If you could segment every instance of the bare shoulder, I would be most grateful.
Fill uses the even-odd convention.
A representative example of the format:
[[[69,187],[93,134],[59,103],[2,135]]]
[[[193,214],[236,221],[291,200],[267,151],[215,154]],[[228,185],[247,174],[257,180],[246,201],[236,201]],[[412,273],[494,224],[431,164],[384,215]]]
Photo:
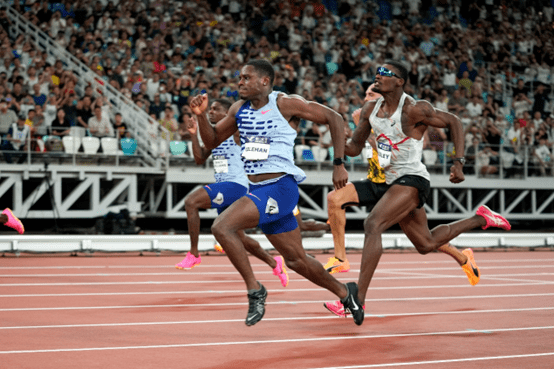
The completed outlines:
[[[431,117],[435,112],[435,108],[426,100],[416,100],[411,97],[407,97],[403,107],[403,112],[413,119],[418,118],[424,119],[426,117]]]
[[[293,94],[279,93],[276,101],[280,109],[288,107],[289,105],[304,104],[308,103],[308,101],[303,97],[297,94]]]
[[[232,105],[229,109],[227,115],[234,116],[246,101],[242,99],[241,99],[232,104]]]

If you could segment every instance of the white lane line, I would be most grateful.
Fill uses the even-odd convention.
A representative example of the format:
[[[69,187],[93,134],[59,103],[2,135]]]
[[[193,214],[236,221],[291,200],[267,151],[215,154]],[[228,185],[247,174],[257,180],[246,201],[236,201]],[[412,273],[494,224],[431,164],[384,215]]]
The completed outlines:
[[[142,285],[165,284],[179,284],[224,283],[236,283],[243,282],[242,278],[234,280],[188,280],[166,281],[152,281],[110,282],[55,282],[33,283],[8,283],[0,284],[0,287],[22,287],[45,286],[82,286],[105,285]],[[414,280],[435,278],[439,277],[442,279],[452,278],[450,279],[467,279],[459,273],[456,275],[447,275],[437,274],[418,276],[374,277],[371,281],[382,280]],[[535,276],[552,276],[554,273],[528,273],[526,274],[489,274],[482,277],[482,280],[490,279],[487,276],[496,277],[509,277],[518,276],[522,277]],[[350,276],[346,276],[336,279],[340,281],[350,281],[357,276],[358,271],[351,269]],[[311,282],[303,278],[293,279],[295,283],[302,282]],[[265,283],[275,282],[275,279],[264,280],[258,279],[260,282]],[[289,276],[296,273],[289,271]]]
[[[86,310],[109,309],[125,309],[158,308],[187,307],[221,307],[222,303],[201,303],[197,304],[170,304],[148,305],[111,306],[88,306],[66,307],[46,307],[24,308],[1,308],[0,312],[27,311],[47,311],[70,310]],[[526,298],[554,296],[554,293],[545,293],[541,294],[521,294],[499,295],[458,296],[424,297],[398,298],[386,298],[366,299],[365,303],[380,302],[420,301],[454,300],[459,299],[465,300],[472,299],[487,299],[510,298]],[[284,304],[289,305],[303,304],[322,303],[330,300],[332,298],[325,300],[300,301],[292,300],[287,301],[283,300],[276,302],[266,302],[266,305],[280,305]],[[239,303],[226,302],[224,306],[244,306],[247,302],[237,302]]]
[[[7,278],[32,277],[85,277],[103,277],[136,276],[161,276],[185,274],[194,275],[235,275],[239,273],[237,271],[223,272],[206,272],[201,270],[197,271],[189,271],[183,272],[176,270],[175,272],[145,273],[98,273],[76,274],[12,274],[0,275],[0,277]],[[380,268],[376,269],[376,273],[419,273],[429,271],[454,270],[451,266],[450,268],[420,268],[408,270],[404,269],[384,269]],[[518,266],[506,265],[508,266],[499,266],[482,268],[483,270],[502,269],[529,269],[550,268],[554,268],[554,264],[552,265],[540,265]],[[270,274],[273,272],[269,270],[262,271],[254,271],[258,274]],[[290,273],[294,273],[294,271],[290,271]],[[359,270],[354,271],[359,272]]]
[[[70,328],[116,327],[125,326],[171,325],[178,324],[195,324],[218,323],[243,323],[245,319],[222,319],[218,320],[184,321],[154,322],[111,323],[83,324],[55,325],[31,326],[14,326],[0,327],[0,330],[35,329]],[[521,308],[505,309],[483,310],[459,311],[418,312],[402,313],[396,313],[394,314],[388,313],[380,314],[382,313],[364,314],[368,318],[404,317],[415,316],[425,316],[446,315],[469,314],[504,313],[554,310],[554,307],[539,307],[535,308]],[[338,316],[327,316],[301,317],[271,318],[264,318],[263,321],[281,321],[310,320],[333,319],[340,319]]]
[[[550,284],[554,283],[554,281],[549,281],[533,280],[517,278],[508,278],[504,277],[500,278],[492,276],[489,276],[485,279],[490,280],[495,280],[507,282],[511,281],[524,282],[528,283],[529,285],[540,284]]]
[[[166,265],[106,265],[97,266],[85,265],[81,266],[77,265],[69,266],[52,266],[48,265],[42,266],[0,266],[0,270],[4,269],[9,270],[18,270],[51,269],[55,270],[60,269],[115,269],[119,268],[124,269],[146,268],[153,269],[159,268],[164,269],[174,269],[174,264],[169,263]],[[442,264],[453,264],[452,260],[446,259],[448,260],[424,261],[380,261],[379,265],[408,265],[415,264],[419,265]],[[540,259],[517,259],[518,263],[527,262],[540,262],[542,263],[551,261],[554,262],[554,258],[550,259],[546,258]],[[489,263],[513,263],[513,260],[505,259],[492,259],[480,261],[484,264]],[[233,265],[229,263],[224,263],[226,264],[216,265],[202,264],[202,268],[215,268],[226,267],[233,268]],[[252,267],[265,266],[265,264],[257,264],[253,263]],[[360,262],[350,262],[350,265],[360,265]],[[179,259],[178,255],[175,259]],[[476,255],[480,256],[477,252]]]
[[[549,352],[545,353],[527,354],[498,356],[482,357],[478,357],[454,359],[437,360],[429,361],[389,363],[351,366],[340,366],[313,368],[314,369],[353,369],[372,368],[393,367],[438,364],[449,363],[468,362],[494,360],[503,360],[512,359],[529,358],[538,357],[553,356],[554,352]]]
[[[140,291],[132,292],[110,292],[88,293],[79,293],[35,294],[12,294],[0,295],[0,298],[42,297],[65,297],[88,296],[107,296],[138,295],[182,294],[199,294],[214,293],[218,294],[231,293],[242,293],[245,291],[243,290],[207,290],[185,291],[148,291],[144,292]],[[380,287],[370,287],[369,291],[384,290],[388,291],[393,290],[407,290],[430,289],[443,289],[464,288],[473,288],[475,287],[464,283],[463,285],[422,286],[402,286]],[[479,284],[479,288],[488,288],[530,286],[537,285],[554,284],[554,281],[550,282],[543,282],[539,281],[535,283],[518,283],[496,284]],[[319,292],[324,291],[320,288],[308,288],[304,289],[294,288],[287,288],[286,292]],[[282,292],[285,290],[268,289],[269,292]]]
[[[272,340],[239,341],[223,342],[216,342],[212,341],[204,343],[173,344],[161,345],[128,346],[110,347],[61,348],[57,349],[23,350],[0,351],[0,354],[24,354],[41,353],[64,352],[104,351],[113,350],[146,349],[176,348],[199,347],[233,346],[244,345],[277,344],[282,344],[326,341],[353,340],[366,339],[389,338],[422,337],[429,336],[452,335],[485,334],[492,333],[533,331],[554,329],[554,326],[543,326],[541,327],[504,328],[500,329],[485,329],[477,331],[470,331],[466,330],[458,331],[453,331],[410,333],[388,334],[330,337],[307,338]]]

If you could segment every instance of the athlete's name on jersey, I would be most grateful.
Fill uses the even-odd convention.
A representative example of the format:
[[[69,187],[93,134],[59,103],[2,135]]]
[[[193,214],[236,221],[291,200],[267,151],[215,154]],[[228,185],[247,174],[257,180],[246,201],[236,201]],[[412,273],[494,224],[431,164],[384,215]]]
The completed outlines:
[[[269,149],[265,147],[253,147],[247,146],[246,148],[245,146],[245,151],[248,152],[253,152],[268,153],[269,151]]]

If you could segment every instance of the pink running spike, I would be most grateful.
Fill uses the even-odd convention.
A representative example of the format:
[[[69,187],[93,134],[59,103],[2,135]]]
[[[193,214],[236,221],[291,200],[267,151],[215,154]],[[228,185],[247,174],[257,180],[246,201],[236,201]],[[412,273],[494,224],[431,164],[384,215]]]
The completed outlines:
[[[273,274],[279,277],[280,280],[283,287],[287,287],[289,280],[289,278],[286,270],[284,265],[284,261],[282,257],[283,256],[278,256],[274,257],[275,262],[276,261],[277,265],[273,270]]]
[[[19,234],[23,234],[25,230],[23,225],[21,221],[12,213],[11,209],[7,208],[1,213],[7,216],[8,220],[4,225],[11,228],[15,229]]]
[[[482,229],[486,229],[490,227],[498,227],[505,230],[510,230],[511,226],[509,222],[503,217],[499,214],[493,211],[484,204],[477,209],[476,214],[484,217],[487,223],[486,226],[483,226]]]
[[[201,256],[195,257],[192,253],[188,252],[185,258],[179,263],[174,266],[178,269],[191,269],[195,266],[200,264],[201,262]]]

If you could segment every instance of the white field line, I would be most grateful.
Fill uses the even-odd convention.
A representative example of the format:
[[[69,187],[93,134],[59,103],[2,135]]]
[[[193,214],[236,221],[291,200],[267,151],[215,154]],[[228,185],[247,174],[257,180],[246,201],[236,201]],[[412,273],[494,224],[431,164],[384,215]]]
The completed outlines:
[[[313,369],[357,369],[372,368],[397,367],[423,365],[427,365],[451,363],[474,362],[480,361],[503,360],[541,357],[554,356],[554,352],[548,352],[546,353],[525,354],[497,356],[481,357],[466,357],[458,359],[449,359],[428,361],[406,362],[391,363],[345,366],[339,366],[315,368]]]
[[[448,335],[466,335],[471,334],[475,335],[495,333],[505,333],[531,331],[546,330],[553,330],[554,326],[538,326],[536,327],[504,328],[498,329],[469,330],[453,331],[444,331],[412,333],[385,334],[350,336],[328,337],[266,340],[244,341],[217,342],[211,341],[203,343],[194,343],[136,346],[100,347],[66,348],[53,349],[21,350],[0,351],[0,355],[4,354],[24,354],[43,353],[66,352],[105,351],[115,350],[148,349],[180,348],[201,347],[233,346],[273,344],[283,344],[313,342],[330,342],[344,340],[351,340],[389,338],[422,337]]]
[[[235,275],[239,273],[237,271],[223,272],[206,272],[201,270],[197,272],[195,271],[176,271],[174,272],[146,273],[98,273],[76,274],[10,274],[0,275],[1,278],[40,277],[87,277],[130,276],[161,276],[185,274],[194,275]],[[419,268],[407,270],[405,269],[384,269],[380,268],[376,269],[376,273],[415,273],[429,271],[453,270],[454,267],[447,267],[443,268]],[[550,265],[540,265],[518,266],[500,266],[481,268],[487,270],[498,269],[496,270],[511,269],[533,269],[554,268],[554,264]],[[265,270],[263,271],[256,271],[257,274],[272,274],[272,270]],[[289,272],[295,274],[292,270]],[[355,270],[354,271],[359,272],[359,270]]]
[[[148,281],[94,282],[51,282],[29,283],[0,283],[0,288],[5,287],[21,287],[44,286],[80,286],[103,285],[150,285],[173,284],[190,284],[215,283],[219,284],[224,283],[243,283],[242,279],[234,280],[188,280],[166,281]],[[398,276],[376,277],[372,278],[372,281],[381,280],[411,280],[435,278],[439,277],[442,279],[450,278],[457,279],[465,279],[465,276],[461,274],[456,269],[457,275],[427,274],[423,274],[420,276],[406,275],[408,276]],[[544,276],[553,276],[554,273],[526,273],[516,274],[510,273],[508,274],[487,274],[481,279],[485,280],[489,277],[515,277]],[[357,271],[351,269],[350,274],[343,277],[335,277],[340,281],[350,281],[357,278]],[[302,282],[311,283],[311,282],[303,278],[291,279],[296,283]],[[275,282],[275,279],[257,279],[263,283],[268,283]],[[289,272],[289,276],[294,273]]]
[[[86,306],[64,307],[45,307],[23,308],[1,308],[0,312],[29,311],[52,311],[75,310],[88,310],[111,309],[135,309],[156,308],[161,309],[178,307],[182,308],[187,307],[221,307],[221,303],[200,303],[198,304],[169,304],[147,305],[111,306]],[[461,296],[421,297],[397,298],[384,298],[366,299],[365,303],[382,302],[420,301],[436,301],[455,300],[460,299],[464,300],[475,299],[492,299],[515,298],[526,298],[554,296],[554,293],[542,293],[538,294],[520,294],[498,295],[485,295],[471,296],[465,295]],[[291,300],[287,301],[283,300],[266,302],[266,305],[294,305],[303,304],[322,303],[330,300],[319,300],[301,301]],[[226,302],[225,307],[236,306],[245,306],[247,302],[240,302],[234,303],[230,302]]]
[[[112,296],[135,295],[151,295],[172,294],[176,295],[197,294],[205,294],[209,293],[218,294],[226,294],[245,293],[244,289],[238,290],[212,290],[178,291],[146,291],[124,292],[108,292],[86,293],[59,293],[37,294],[10,294],[0,295],[0,298],[42,297],[71,297],[94,296]],[[467,284],[462,285],[422,286],[421,285],[411,286],[370,287],[368,291],[373,291],[408,290],[417,290],[444,289],[451,290],[455,288],[476,288]],[[554,281],[550,282],[544,282],[540,281],[535,283],[518,283],[496,284],[479,284],[479,288],[487,288],[510,287],[526,286],[550,284],[554,284]],[[285,291],[289,293],[296,292],[321,292],[325,290],[319,288],[287,288],[286,290],[280,289],[267,289],[272,293]]]
[[[138,268],[143,269],[149,268],[147,269],[175,269],[174,265],[170,263],[166,265],[104,265],[96,266],[90,265],[49,266],[51,265],[39,266],[0,266],[0,270],[22,270],[45,269],[61,270],[64,269],[130,269]],[[425,261],[425,258],[418,261],[380,261],[379,265],[406,265],[415,264],[420,265],[443,264],[451,264],[454,262],[450,259],[431,261]],[[513,260],[505,259],[500,259],[480,260],[477,257],[477,261],[481,261],[482,264],[495,263],[513,263]],[[554,257],[550,259],[546,258],[540,259],[517,259],[518,264],[525,262],[554,262]],[[233,268],[233,265],[229,263],[217,265],[202,264],[202,268],[217,268],[224,267]],[[252,267],[262,267],[266,264],[252,263]],[[360,265],[360,262],[350,262],[350,265]],[[10,261],[3,260],[3,262],[9,263]],[[421,258],[425,256],[417,256]],[[477,252],[476,255],[480,256]]]
[[[142,322],[120,323],[75,324],[57,325],[27,326],[14,326],[0,327],[0,330],[40,329],[48,329],[59,328],[63,329],[72,328],[118,327],[125,326],[171,325],[180,324],[195,324],[218,323],[243,323],[245,319],[219,319],[217,320],[199,320],[179,321],[157,322]],[[382,313],[364,314],[368,318],[405,317],[416,316],[454,315],[461,314],[513,313],[514,312],[534,312],[554,310],[554,307],[537,307],[535,308],[521,308],[503,309],[483,310],[461,311],[414,312],[404,313],[396,313],[394,314],[388,313],[380,314]],[[327,316],[301,317],[268,318],[264,318],[264,321],[288,321],[303,320],[340,319],[338,316]]]

